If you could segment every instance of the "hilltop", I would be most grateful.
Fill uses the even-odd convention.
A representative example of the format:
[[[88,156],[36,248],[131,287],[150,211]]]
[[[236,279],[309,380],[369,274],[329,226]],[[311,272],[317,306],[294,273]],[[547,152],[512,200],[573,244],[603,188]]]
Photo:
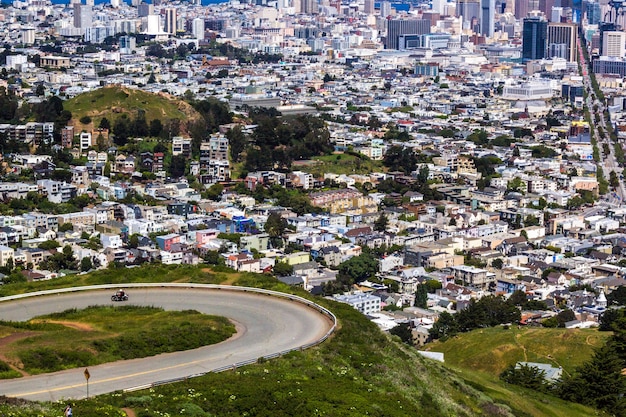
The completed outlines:
[[[548,416],[579,417],[597,415],[594,410],[541,394],[518,390],[493,381],[477,382],[468,372],[458,371],[421,357],[416,350],[383,333],[363,315],[347,305],[316,297],[315,301],[331,309],[339,319],[339,330],[330,340],[315,348],[289,354],[279,359],[264,361],[230,372],[211,374],[179,383],[131,393],[105,395],[87,400],[77,401],[74,410],[77,415],[98,415],[125,416],[123,409],[134,409],[138,416],[166,415],[227,416],[253,415],[404,416]],[[102,283],[185,281],[212,283],[229,283],[292,292],[309,297],[304,291],[291,288],[271,277],[257,274],[232,272],[187,266],[149,266],[120,272],[113,269],[71,278],[62,278],[41,284],[44,288]],[[46,403],[16,407],[6,404],[0,398],[0,413],[28,417],[41,415],[42,408],[51,416],[59,403]],[[2,295],[32,289],[32,283],[3,286]]]
[[[165,124],[168,120],[178,119],[185,122],[199,120],[201,116],[192,106],[184,101],[164,93],[152,93],[136,89],[129,88],[117,85],[112,85],[78,95],[64,102],[64,109],[69,110],[72,114],[71,124],[75,126],[77,131],[84,129],[89,130],[99,126],[100,120],[106,116],[112,126],[116,119],[124,114],[131,118],[135,118],[139,111],[143,111],[147,122],[157,118]],[[91,118],[91,123],[80,123],[86,117]],[[185,124],[181,122],[181,128],[185,129]]]

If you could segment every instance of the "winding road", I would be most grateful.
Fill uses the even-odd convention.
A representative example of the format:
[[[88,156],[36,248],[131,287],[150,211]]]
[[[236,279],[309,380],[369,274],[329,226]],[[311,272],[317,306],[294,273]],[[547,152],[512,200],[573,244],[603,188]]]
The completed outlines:
[[[155,306],[170,310],[194,309],[202,313],[229,317],[237,326],[237,334],[224,342],[188,351],[164,354],[146,358],[111,363],[90,367],[89,395],[96,395],[121,390],[131,390],[150,386],[159,382],[191,377],[225,368],[307,346],[324,339],[334,328],[332,313],[323,314],[316,305],[308,306],[293,300],[299,297],[266,295],[255,293],[253,289],[245,292],[226,288],[218,289],[214,286],[171,287],[164,284],[164,288],[127,288],[131,299],[123,305]],[[0,381],[0,395],[40,401],[83,398],[88,395],[83,368],[47,374]],[[110,301],[111,289],[101,290],[77,291],[5,301],[0,298],[0,316],[3,320],[24,321],[33,317],[74,308],[83,308],[93,305],[121,305]]]

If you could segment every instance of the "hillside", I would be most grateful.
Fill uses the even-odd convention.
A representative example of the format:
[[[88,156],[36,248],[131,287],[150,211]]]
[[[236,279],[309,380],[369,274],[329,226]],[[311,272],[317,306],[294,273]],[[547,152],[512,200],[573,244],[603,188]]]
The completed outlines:
[[[75,402],[74,415],[89,416],[96,415],[123,416],[128,408],[138,417],[165,415],[206,416],[365,416],[559,416],[576,417],[598,415],[591,409],[526,391],[524,396],[492,381],[485,385],[475,382],[467,372],[456,372],[438,363],[422,358],[416,351],[387,336],[361,314],[347,305],[316,297],[315,301],[328,307],[338,316],[340,328],[332,338],[318,347],[231,371],[208,375],[183,382],[130,393],[118,393]],[[223,270],[217,271],[185,266],[149,266],[125,271],[108,270],[74,278],[74,286],[107,282],[121,283],[132,281],[222,282],[294,292],[307,296],[303,291],[290,288],[271,277],[246,273],[235,274]],[[16,406],[5,404],[0,400],[0,414],[28,417],[59,414],[60,403],[47,403]],[[44,283],[46,287],[69,285],[73,281],[63,278]],[[23,287],[7,285],[0,293],[23,292]],[[488,396],[496,393],[497,402]]]
[[[509,401],[514,404],[519,404],[521,409],[533,416],[553,415],[572,416],[562,409],[557,415],[547,411],[547,406],[560,403],[558,399],[504,383],[499,378],[500,373],[508,366],[520,361],[548,363],[554,366],[561,366],[565,373],[570,373],[578,366],[591,358],[594,349],[604,344],[610,333],[600,332],[595,329],[577,329],[517,328],[513,326],[508,329],[501,327],[481,329],[457,335],[443,342],[437,341],[426,346],[426,350],[444,353],[447,366],[456,371],[472,386],[480,386],[481,390],[496,401]],[[529,402],[529,396],[535,399]]]
[[[100,120],[105,116],[113,124],[117,118],[124,114],[134,119],[139,111],[144,111],[148,123],[154,119],[160,119],[165,126],[167,120],[177,119],[185,122],[197,120],[201,117],[188,103],[166,94],[156,94],[120,86],[109,86],[81,94],[64,102],[64,108],[72,113],[71,123],[76,127],[75,131],[89,130],[99,126]],[[79,121],[86,116],[90,117],[92,121],[88,124],[84,124]],[[181,123],[181,128],[185,127],[185,123]]]

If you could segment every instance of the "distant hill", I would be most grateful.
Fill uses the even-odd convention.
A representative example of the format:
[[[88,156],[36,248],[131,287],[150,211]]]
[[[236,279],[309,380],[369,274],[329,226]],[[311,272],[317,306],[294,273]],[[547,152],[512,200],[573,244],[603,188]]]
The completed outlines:
[[[84,129],[89,130],[99,126],[101,120],[105,117],[113,124],[115,120],[123,114],[127,114],[129,118],[135,118],[139,110],[144,112],[148,123],[154,119],[160,119],[165,126],[166,121],[176,119],[186,122],[200,119],[200,115],[188,103],[164,93],[157,94],[121,86],[108,86],[96,90],[81,94],[64,102],[64,109],[69,110],[72,114],[71,124],[75,126],[77,131]],[[80,123],[86,115],[91,119],[91,123]],[[181,123],[181,128],[184,129],[186,123]]]

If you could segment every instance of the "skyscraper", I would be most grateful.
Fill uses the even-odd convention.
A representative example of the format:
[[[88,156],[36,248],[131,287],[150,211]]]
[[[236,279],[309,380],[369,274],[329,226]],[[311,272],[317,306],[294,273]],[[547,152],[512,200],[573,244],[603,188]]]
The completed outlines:
[[[79,28],[86,28],[91,27],[93,18],[91,5],[85,5],[78,3],[73,3],[73,10],[74,14],[73,19],[74,27]]]
[[[471,28],[471,23],[473,19],[478,19],[480,15],[480,3],[476,0],[457,0],[456,11],[456,17],[462,17],[463,28]]]
[[[368,15],[370,15],[374,14],[374,0],[364,0],[364,13]]]
[[[495,0],[481,0],[480,28],[480,32],[481,34],[489,37],[493,37],[494,33],[495,17]]]
[[[542,17],[531,17],[523,19],[522,44],[522,58],[526,60],[544,59],[546,55],[547,27],[548,23]]]
[[[204,19],[200,18],[194,18],[192,22],[192,31],[194,35],[195,38],[200,40],[204,39],[205,35],[205,28]]]
[[[385,49],[398,49],[398,37],[401,35],[420,35],[430,33],[430,21],[423,19],[392,19],[387,21],[387,35],[385,45]]]
[[[528,0],[515,0],[515,12],[514,14],[517,19],[522,19],[527,17],[528,15],[529,7]]]
[[[382,17],[386,17],[391,15],[391,2],[387,1],[382,1],[380,4],[380,14]]]
[[[549,57],[558,57],[566,59],[569,62],[577,62],[578,53],[577,52],[577,46],[578,38],[577,33],[578,25],[571,23],[562,23],[550,22],[547,27],[547,36],[546,38],[548,47]]]
[[[177,13],[176,8],[170,7],[165,9],[165,17],[164,32],[172,34],[176,34],[177,28]]]

